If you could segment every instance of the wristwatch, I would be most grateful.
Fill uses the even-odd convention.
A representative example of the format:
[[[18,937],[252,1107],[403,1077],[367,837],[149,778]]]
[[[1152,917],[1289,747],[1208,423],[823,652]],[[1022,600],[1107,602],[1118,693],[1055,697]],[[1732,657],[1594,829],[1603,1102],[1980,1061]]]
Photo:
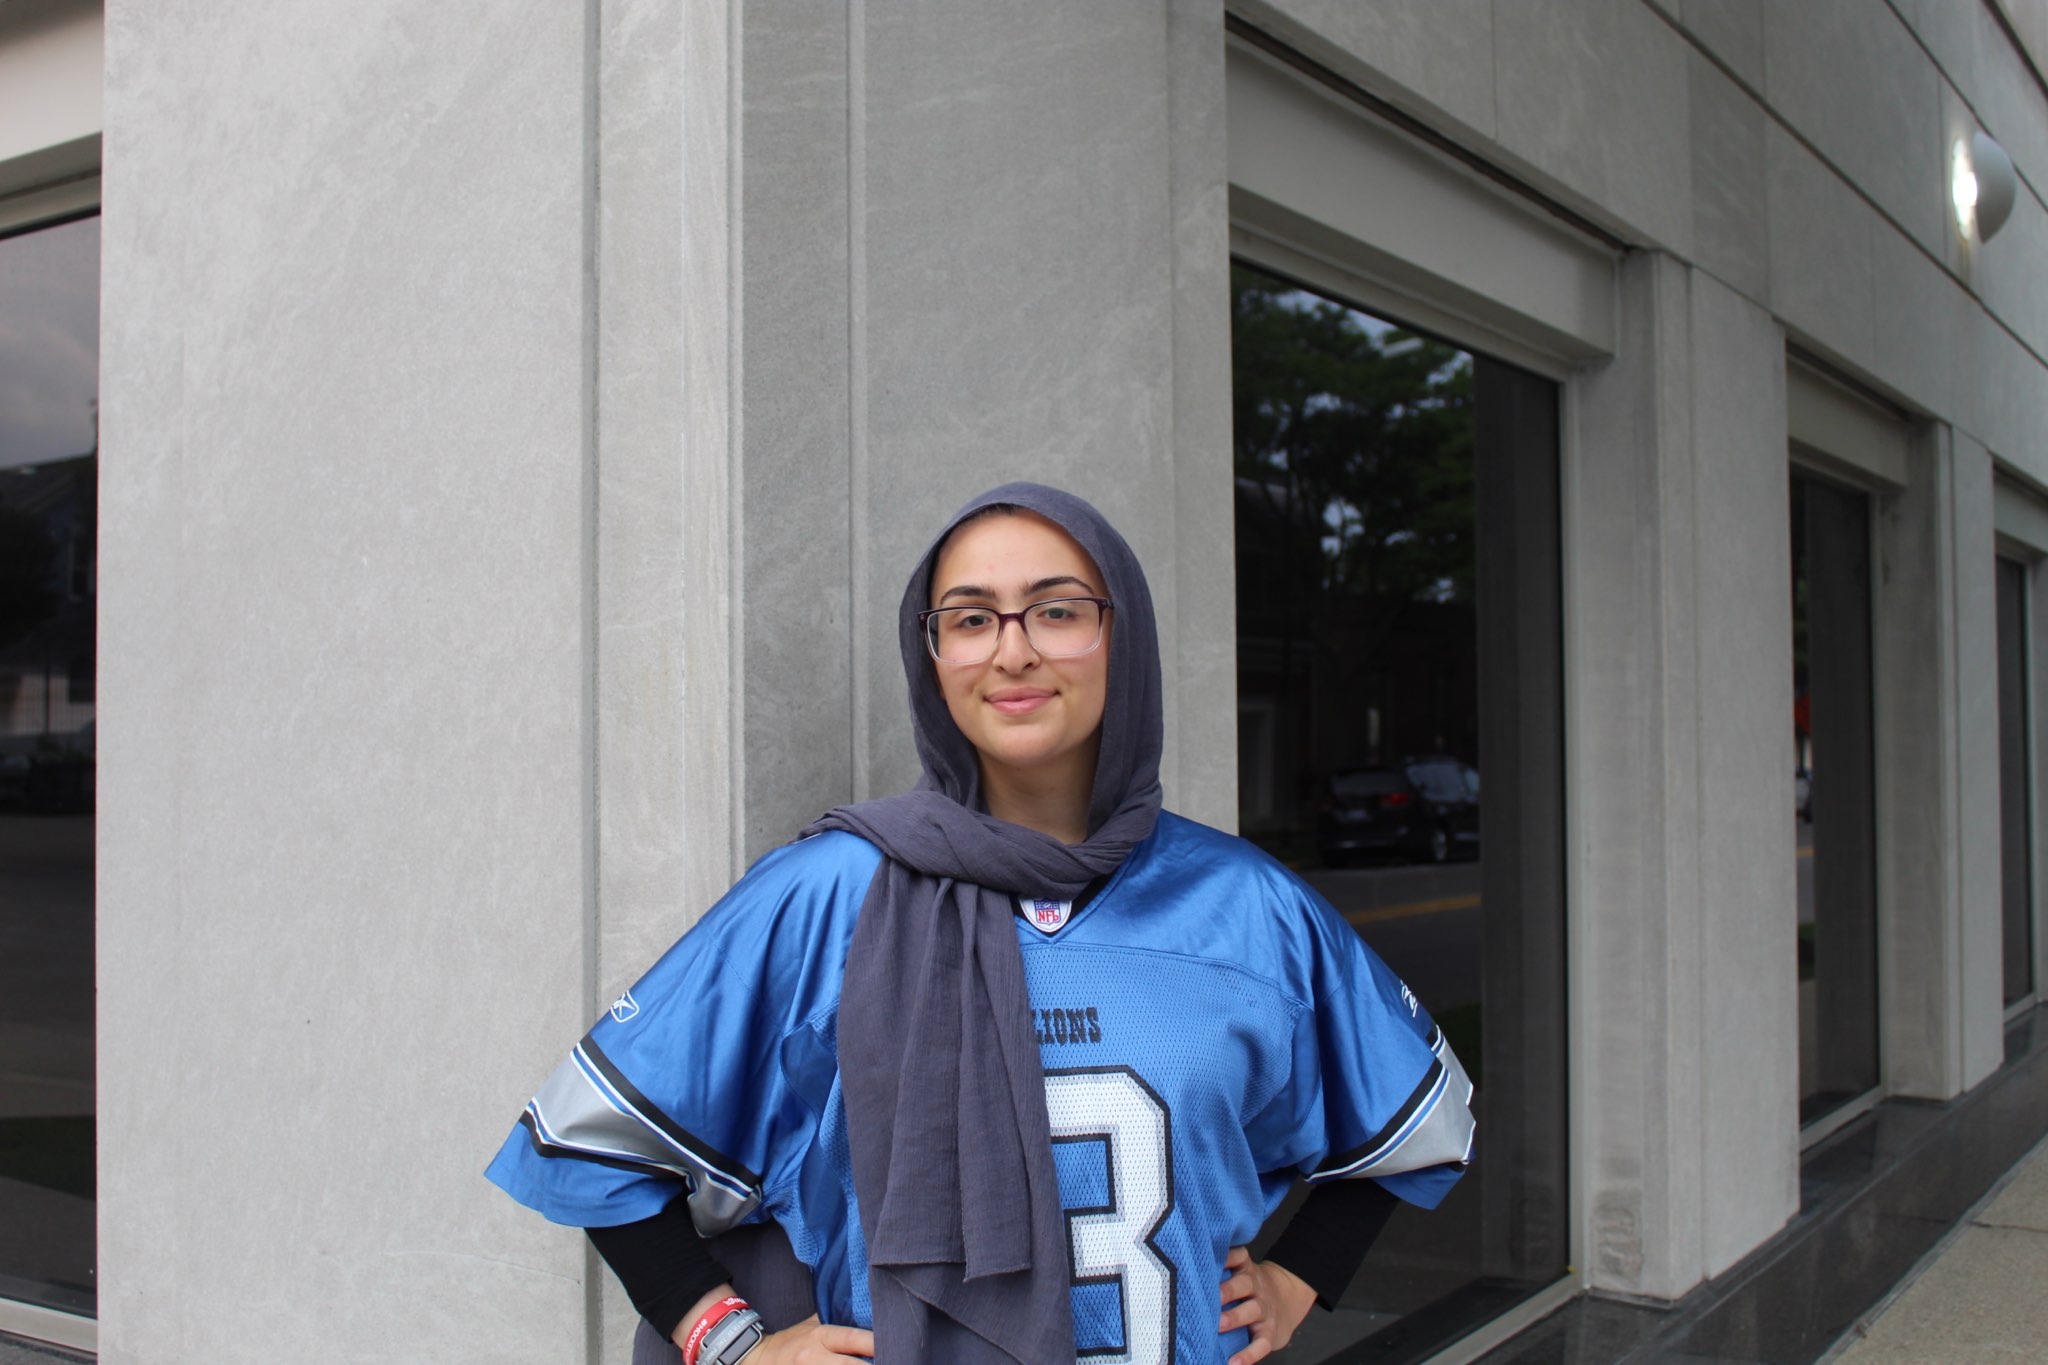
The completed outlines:
[[[697,1365],[738,1365],[763,1339],[765,1332],[759,1314],[750,1307],[741,1307],[728,1312],[711,1327],[700,1344],[696,1359]]]

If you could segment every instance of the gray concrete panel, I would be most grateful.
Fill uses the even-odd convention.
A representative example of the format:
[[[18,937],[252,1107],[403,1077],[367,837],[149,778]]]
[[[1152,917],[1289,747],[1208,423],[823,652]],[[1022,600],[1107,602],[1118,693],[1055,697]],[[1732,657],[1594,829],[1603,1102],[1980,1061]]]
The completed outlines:
[[[1229,458],[1212,410],[1191,441],[1177,441],[1174,340],[1182,223],[1215,218],[1221,162],[1207,154],[1208,185],[1174,182],[1173,59],[1166,6],[1051,6],[868,7],[861,35],[865,75],[861,125],[865,309],[859,329],[865,488],[853,511],[865,556],[869,619],[854,628],[878,641],[865,664],[871,790],[898,790],[916,777],[893,635],[894,606],[909,568],[945,515],[974,492],[1005,479],[1032,478],[1067,486],[1096,502],[1123,529],[1147,567],[1167,632],[1178,619],[1174,486],[1178,464],[1226,470]],[[1185,111],[1196,127],[1213,127],[1220,81]],[[1209,790],[1235,767],[1235,751],[1206,754]],[[1201,579],[1227,601],[1229,560],[1217,556]],[[1168,638],[1168,692],[1179,692],[1176,641]],[[1199,500],[1227,498],[1228,485],[1217,479]]]
[[[2048,254],[2048,210],[2024,187],[2016,196],[2012,212],[1994,240],[1976,245],[1973,251],[1974,284],[1986,308],[1995,315],[2037,356],[2048,356]]]
[[[1953,624],[1955,572],[1953,451],[1946,429],[1921,429],[1905,487],[1877,500],[1875,672],[1882,683],[1877,691],[1880,1023],[1884,1087],[1891,1094],[1946,1099],[1963,1089],[1963,999],[1961,989],[1957,785],[1954,716],[1956,689]]]
[[[707,905],[728,887],[743,865],[740,815],[745,783],[745,753],[738,740],[745,708],[742,678],[744,637],[734,624],[739,447],[743,432],[738,393],[744,322],[739,301],[739,204],[742,119],[737,108],[735,57],[740,39],[740,0],[680,7],[681,230],[676,248],[680,271],[682,408],[678,429],[683,490],[680,601],[681,656],[686,673],[682,696],[682,903],[690,908]]]
[[[1897,394],[1926,411],[1957,415],[1970,401],[1976,378],[1969,363],[1969,348],[1957,345],[1957,337],[1970,337],[1977,306],[1963,285],[1917,246],[1899,234],[1879,228],[1872,237],[1873,323],[1869,349],[1871,373]]]
[[[745,9],[741,83],[744,120],[742,398],[740,589],[734,604],[743,634],[744,846],[749,860],[784,842],[832,805],[854,798],[853,757],[858,726],[851,632],[857,626],[888,631],[895,595],[877,613],[873,587],[853,581],[852,538],[860,534],[858,513],[851,517],[849,390],[858,348],[851,348],[852,250],[849,186],[850,17],[846,7],[809,0],[782,0]]]
[[[1990,1074],[2003,1060],[2003,960],[2000,834],[1999,736],[1993,463],[1988,451],[1959,434],[1953,445],[1955,586],[1954,625],[1957,682],[1954,721],[1956,735],[1958,910],[1961,919],[1958,968],[1961,1000],[1961,1082],[1966,1089]]]
[[[597,297],[598,579],[596,584],[599,781],[600,967],[596,1003],[613,999],[705,907],[686,898],[684,861],[701,836],[688,821],[685,788],[706,778],[688,769],[682,720],[685,688],[695,681],[693,663],[723,672],[720,655],[691,661],[682,630],[685,597],[701,589],[689,579],[684,561],[685,517],[695,498],[677,437],[684,421],[682,276],[676,246],[682,230],[682,21],[675,7],[656,0],[606,0],[600,33],[600,104]]]
[[[529,1089],[582,1024],[590,877],[583,593],[589,504],[582,223],[586,128],[583,11],[545,5],[291,9],[217,16],[118,2],[108,12],[101,624],[115,644],[101,659],[100,959],[101,1358],[110,1362],[373,1358],[571,1360],[583,1355],[583,1251],[492,1190],[479,1174]]]
[[[1172,807],[1194,818],[1231,831],[1237,829],[1236,640],[1220,623],[1235,617],[1234,521],[1235,502],[1231,431],[1227,157],[1222,16],[1207,0],[1173,0],[1168,12],[1169,190],[1173,237],[1171,466],[1173,479],[1172,618],[1162,629],[1162,658],[1177,661],[1167,674],[1167,745],[1162,778]],[[1167,575],[1167,566],[1149,566],[1155,581]]]
[[[1790,328],[1859,369],[1868,370],[1873,309],[1872,240],[1882,221],[1846,183],[1774,121],[1765,128],[1765,158],[1772,312]]]
[[[1942,253],[1947,182],[1938,73],[1891,7],[1855,0],[1809,0],[1795,5],[1765,5],[1765,97],[1784,120],[1883,209],[1887,217],[1932,252]]]
[[[1798,1108],[1796,960],[1796,842],[1789,738],[1793,699],[1790,542],[1785,483],[1786,414],[1782,332],[1762,308],[1695,272],[1690,291],[1695,595],[1689,609],[1698,670],[1700,935],[1702,1144],[1701,1231],[1705,1273],[1717,1276],[1778,1230],[1798,1207]]]
[[[2016,52],[1987,4],[1954,4],[1947,0],[1900,0],[1896,7],[1920,38],[1949,82],[1958,90],[1987,130],[2002,143],[2038,196],[2041,186],[2048,183],[2048,99],[2020,54]]]
[[[712,862],[722,891],[730,836],[724,825],[692,817],[691,792],[706,789],[729,802],[728,782],[698,770],[685,723],[692,691],[725,697],[726,650],[690,651],[685,612],[722,587],[691,576],[686,556],[688,518],[724,514],[723,501],[708,499],[685,463],[684,278],[678,244],[684,237],[684,92],[707,82],[706,73],[685,68],[683,8],[656,0],[604,0],[598,11],[599,118],[596,168],[597,485],[596,674],[599,920],[596,1003],[615,999],[710,903],[700,872]],[[600,1359],[624,1360],[639,1317],[612,1275],[597,1269],[592,1286],[601,1297],[594,1321]],[[571,1246],[582,1239],[562,1228],[550,1234]],[[718,301],[700,294],[691,299],[699,308]]]
[[[1764,149],[1766,113],[1751,95],[1698,53],[1687,54],[1691,130],[1692,236],[1695,263],[1741,294],[1757,302],[1769,299],[1769,248],[1766,217],[1758,211],[1765,188]]]
[[[1572,6],[1497,5],[1495,11],[1496,101],[1500,145],[1600,216],[1628,224],[1631,236],[1685,255],[1692,249],[1692,194],[1686,41],[1670,25],[1636,0],[1600,0]]]
[[[1621,273],[1621,335],[1615,361],[1574,378],[1566,398],[1573,425],[1565,452],[1567,738],[1574,856],[1571,868],[1573,1181],[1583,1274],[1591,1288],[1674,1298],[1701,1278],[1703,1155],[1700,1149],[1700,975],[1677,966],[1699,961],[1697,706],[1685,619],[1692,599],[1691,420],[1685,384],[1689,335],[1686,270],[1669,257],[1647,253],[1629,258]]]
[[[1396,0],[1252,0],[1229,7],[1254,25],[1323,62],[1378,95],[1437,126],[1459,125],[1489,140],[1498,135],[1495,98],[1494,6],[1490,0],[1451,0],[1419,6]]]
[[[1256,53],[1233,49],[1228,61],[1230,157],[1234,226],[1306,259],[1268,263],[1311,275],[1329,261],[1363,280],[1332,279],[1328,288],[1379,290],[1388,298],[1367,300],[1411,321],[1416,312],[1480,349],[1514,352],[1533,345],[1546,360],[1601,357],[1614,351],[1614,256],[1610,251],[1449,166],[1420,143]]]
[[[1958,395],[1958,425],[2017,470],[2038,483],[2048,483],[2048,384],[2044,384],[2042,362],[1993,318],[1978,309],[1960,348],[1968,360],[1970,381]]]
[[[1633,256],[1623,269],[1623,338],[1615,361],[1574,381],[1575,440],[1567,458],[1568,661],[1574,846],[1572,917],[1576,1175],[1589,1284],[1619,1292],[1671,1298],[1731,1264],[1781,1226],[1797,1207],[1796,1016],[1792,920],[1795,910],[1791,781],[1785,738],[1791,703],[1782,336],[1761,308],[1665,256]]]
[[[1686,30],[1752,91],[1761,92],[1764,87],[1764,28],[1762,0],[1680,0],[1679,17]]]

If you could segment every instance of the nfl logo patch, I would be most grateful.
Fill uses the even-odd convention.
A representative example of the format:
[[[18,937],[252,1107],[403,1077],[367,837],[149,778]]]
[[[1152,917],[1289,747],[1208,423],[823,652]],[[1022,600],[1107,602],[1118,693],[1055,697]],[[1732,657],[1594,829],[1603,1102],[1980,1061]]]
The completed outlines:
[[[1040,898],[1036,898],[1029,903],[1031,921],[1037,929],[1048,934],[1056,932],[1066,923],[1073,902]]]

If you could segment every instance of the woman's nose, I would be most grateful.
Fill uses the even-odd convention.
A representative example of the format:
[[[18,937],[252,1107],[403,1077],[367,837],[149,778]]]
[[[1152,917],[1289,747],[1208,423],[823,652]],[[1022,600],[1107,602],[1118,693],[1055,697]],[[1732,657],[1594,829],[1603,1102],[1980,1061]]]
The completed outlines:
[[[1025,629],[1023,621],[1021,617],[1000,622],[995,664],[1006,671],[1014,671],[1036,663],[1039,656]],[[1011,629],[1014,624],[1014,634]]]

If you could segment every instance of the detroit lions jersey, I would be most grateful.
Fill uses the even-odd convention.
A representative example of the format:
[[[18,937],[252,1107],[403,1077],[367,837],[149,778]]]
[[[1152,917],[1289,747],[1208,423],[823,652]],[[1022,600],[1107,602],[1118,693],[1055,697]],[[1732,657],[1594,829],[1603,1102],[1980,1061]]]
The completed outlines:
[[[1248,1332],[1217,1333],[1226,1251],[1251,1240],[1296,1178],[1373,1177],[1405,1200],[1433,1208],[1469,1161],[1473,1131],[1465,1073],[1415,998],[1315,893],[1249,844],[1164,812],[1154,832],[1082,908],[1026,898],[1016,924],[1045,1074],[1054,1156],[1068,1226],[1077,1359],[1107,1365],[1219,1365],[1248,1341]],[[893,1021],[839,1016],[841,967],[879,852],[855,835],[831,831],[771,853],[603,1016],[534,1098],[488,1172],[510,1194],[559,1223],[601,1227],[653,1216],[684,1187],[695,1224],[705,1235],[773,1216],[812,1273],[823,1320],[871,1326],[866,1267],[835,1047],[839,1029],[895,1027]]]

